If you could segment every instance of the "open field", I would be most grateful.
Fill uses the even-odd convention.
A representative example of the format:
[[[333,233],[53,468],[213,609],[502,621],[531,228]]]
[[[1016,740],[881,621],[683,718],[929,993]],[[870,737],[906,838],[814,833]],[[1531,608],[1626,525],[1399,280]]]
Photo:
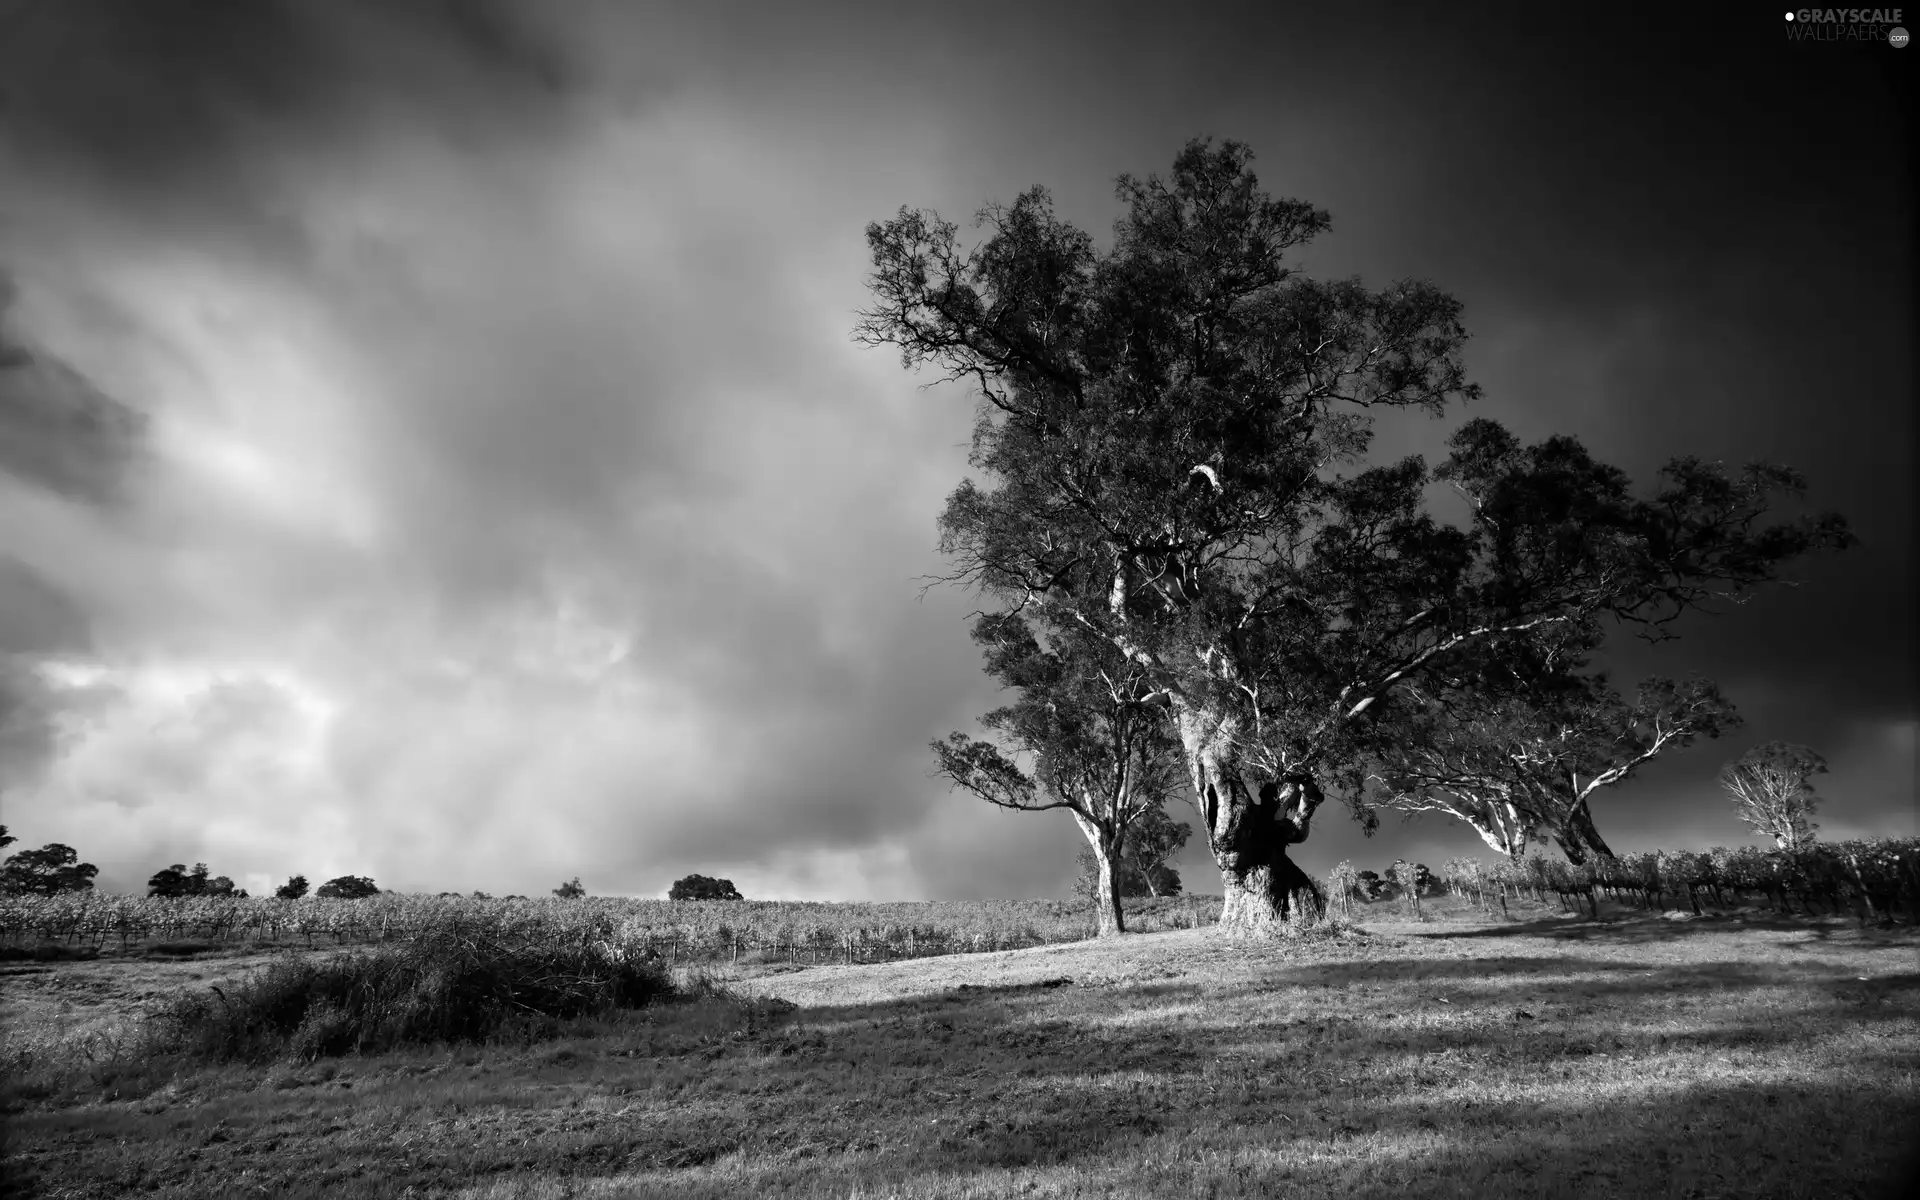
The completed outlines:
[[[1920,1129],[1920,932],[1750,916],[1685,920],[1619,912],[1599,924],[1534,910],[1524,920],[1491,923],[1444,900],[1427,924],[1361,916],[1365,935],[1244,944],[1203,928],[1004,952],[847,966],[749,965],[729,975],[735,994],[582,1022],[569,1037],[532,1046],[444,1048],[262,1068],[210,1067],[158,1078],[131,1064],[87,1066],[83,1054],[178,988],[232,980],[262,960],[236,957],[8,965],[4,1002],[7,1050],[62,1045],[74,1064],[56,1080],[9,1084],[5,1173],[20,1194],[50,1197],[188,1196],[707,1197],[1226,1196],[1873,1197],[1887,1194]]]

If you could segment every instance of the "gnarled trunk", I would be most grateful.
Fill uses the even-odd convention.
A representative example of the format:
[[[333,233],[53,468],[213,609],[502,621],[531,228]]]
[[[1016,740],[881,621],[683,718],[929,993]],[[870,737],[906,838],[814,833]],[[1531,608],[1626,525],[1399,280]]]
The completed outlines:
[[[1179,723],[1195,785],[1195,795],[1212,854],[1221,872],[1224,903],[1219,927],[1225,932],[1264,937],[1278,933],[1290,917],[1309,919],[1324,915],[1328,900],[1317,882],[1289,858],[1288,847],[1306,839],[1312,815],[1323,797],[1320,788],[1308,777],[1250,787],[1230,746],[1231,720],[1209,719],[1186,711]]]

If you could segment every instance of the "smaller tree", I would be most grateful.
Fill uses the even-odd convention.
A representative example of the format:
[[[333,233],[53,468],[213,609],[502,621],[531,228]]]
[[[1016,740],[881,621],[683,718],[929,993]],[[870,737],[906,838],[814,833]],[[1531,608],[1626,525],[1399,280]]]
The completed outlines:
[[[1397,860],[1388,868],[1388,875],[1400,889],[1402,894],[1407,897],[1414,913],[1419,916],[1420,910],[1419,898],[1434,887],[1434,878],[1430,870],[1423,864],[1413,863],[1406,860]]]
[[[315,894],[320,898],[358,899],[377,895],[380,891],[369,877],[341,876],[322,884]]]
[[[488,900],[492,899],[491,895],[482,890],[477,889],[471,894],[471,898],[478,900]]]
[[[1773,741],[1754,748],[1722,769],[1720,781],[1735,805],[1737,814],[1760,836],[1772,837],[1777,848],[1795,852],[1813,843],[1817,825],[1810,819],[1820,800],[1809,781],[1813,775],[1827,772],[1825,759],[1807,746],[1781,741]]]
[[[304,875],[292,875],[288,881],[277,889],[275,894],[278,898],[288,900],[296,900],[305,896],[309,890],[309,883]]]
[[[1157,897],[1179,895],[1183,886],[1178,872],[1167,864],[1185,847],[1191,835],[1191,827],[1170,817],[1162,804],[1145,808],[1128,826],[1121,850],[1121,857],[1138,878],[1149,894]]]
[[[6,825],[0,825],[0,849],[15,843],[18,839],[8,834]]]
[[[730,880],[712,878],[694,874],[683,878],[673,884],[668,896],[672,900],[740,900],[744,898]]]
[[[1343,860],[1329,871],[1328,880],[1331,896],[1339,901],[1344,915],[1350,915],[1352,898],[1359,892],[1361,885],[1360,874],[1350,861]]]
[[[1377,872],[1363,870],[1356,873],[1356,892],[1362,899],[1370,902],[1382,898],[1388,883]]]
[[[564,883],[559,887],[553,890],[554,895],[563,899],[574,899],[583,898],[588,894],[577,876],[570,881]]]
[[[98,870],[94,865],[77,861],[77,852],[65,844],[51,843],[39,849],[20,852],[9,857],[0,869],[0,893],[11,894],[51,895],[92,889]]]
[[[1150,874],[1128,861],[1116,862],[1114,877],[1115,894],[1120,897],[1171,896],[1181,894],[1182,882],[1178,872],[1162,863],[1153,865]],[[1077,858],[1079,873],[1074,884],[1074,896],[1093,904],[1099,904],[1101,894],[1101,872],[1099,860],[1091,851],[1081,851]]]

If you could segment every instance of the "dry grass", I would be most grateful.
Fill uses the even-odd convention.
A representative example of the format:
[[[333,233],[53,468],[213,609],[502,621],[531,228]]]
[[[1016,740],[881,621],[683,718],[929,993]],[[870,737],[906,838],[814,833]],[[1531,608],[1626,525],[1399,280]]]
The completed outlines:
[[[209,1068],[165,1082],[78,1063],[62,1085],[13,1101],[6,1173],[44,1197],[333,1196],[565,1197],[1444,1196],[1741,1198],[1881,1196],[1912,1147],[1920,1108],[1920,936],[1831,923],[1633,918],[1595,924],[1549,916],[1507,924],[1478,923],[1444,903],[1430,924],[1362,919],[1372,936],[1270,944],[1232,942],[1209,930],[891,964],[743,971],[731,989],[795,1002],[789,1013],[712,990],[705,1000],[580,1024],[573,1036],[539,1046],[409,1052],[265,1069]],[[62,964],[50,989],[6,978],[9,1036],[52,1018],[71,1034],[198,970],[203,984],[246,963]]]

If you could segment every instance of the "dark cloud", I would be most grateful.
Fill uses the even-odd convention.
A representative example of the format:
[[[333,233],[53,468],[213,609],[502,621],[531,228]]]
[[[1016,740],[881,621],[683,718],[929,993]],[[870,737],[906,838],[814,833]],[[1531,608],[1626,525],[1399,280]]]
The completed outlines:
[[[0,393],[0,467],[31,486],[1,489],[0,633],[17,669],[4,678],[36,784],[11,792],[19,827],[108,829],[87,856],[123,887],[178,859],[240,873],[371,873],[390,886],[529,892],[579,873],[597,890],[654,893],[688,870],[730,874],[764,894],[1022,896],[1065,891],[1079,837],[1069,821],[998,813],[929,779],[926,743],[996,705],[962,618],[978,600],[942,591],[916,604],[941,500],[964,473],[969,401],[848,344],[870,221],[915,204],[958,218],[1040,182],[1096,237],[1114,219],[1113,176],[1164,170],[1183,139],[1202,132],[1249,141],[1267,188],[1331,208],[1335,232],[1305,255],[1314,274],[1430,278],[1464,299],[1485,409],[1530,439],[1567,431],[1645,483],[1669,455],[1786,460],[1808,473],[1812,503],[1852,517],[1864,542],[1654,652],[1623,642],[1609,656],[1623,687],[1649,672],[1717,676],[1753,722],[1740,736],[1811,741],[1835,758],[1836,828],[1898,822],[1889,794],[1912,787],[1913,642],[1910,183],[1884,154],[1903,129],[1876,62],[1707,14],[1664,13],[1653,31],[1622,9],[1498,19],[1450,8],[1265,10],[976,5],[965,15],[873,5],[40,2],[0,15],[0,169],[9,172],[0,250],[34,303],[31,406]],[[1740,838],[1710,787],[1730,742],[1698,747],[1609,798],[1599,824],[1617,847]],[[1411,845],[1483,853],[1462,829],[1417,823],[1368,840],[1330,811],[1301,855],[1316,870],[1349,855],[1377,868]],[[71,435],[105,390],[150,417],[141,439]],[[1381,453],[1439,452],[1452,420],[1382,425]],[[98,497],[117,479],[131,500],[110,511],[50,499]],[[1212,886],[1199,845],[1182,861],[1194,888]],[[65,655],[101,674],[46,674]]]
[[[110,0],[16,2],[0,50],[6,131],[32,153],[83,163],[113,184],[143,189],[190,187],[209,174],[241,168],[262,137],[336,137],[400,96],[433,101],[446,89],[459,89],[474,106],[435,114],[458,130],[477,135],[515,106],[561,92],[567,85],[566,66],[555,48],[509,6],[486,0],[157,0],[131,4]]]
[[[43,656],[84,652],[92,648],[90,625],[86,612],[74,598],[26,564],[13,557],[0,555],[0,653]]]
[[[94,504],[110,503],[121,496],[126,477],[138,460],[146,422],[142,414],[96,389],[83,375],[55,357],[29,347],[12,326],[15,292],[9,279],[0,274],[0,471],[67,497]]]

